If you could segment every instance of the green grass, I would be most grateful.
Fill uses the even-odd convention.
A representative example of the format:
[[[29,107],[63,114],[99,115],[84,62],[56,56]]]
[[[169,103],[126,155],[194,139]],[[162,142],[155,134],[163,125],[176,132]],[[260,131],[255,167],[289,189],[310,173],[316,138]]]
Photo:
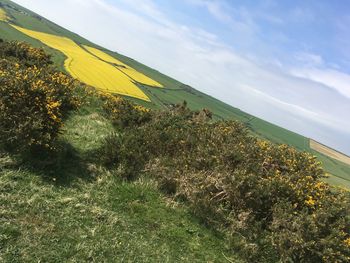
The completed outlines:
[[[340,177],[330,174],[328,178],[324,179],[324,181],[338,188],[340,188],[349,191],[350,187],[350,181],[348,180],[343,179]]]
[[[45,167],[28,167],[19,163],[5,154],[0,154],[0,262],[181,262],[240,262],[239,258],[230,252],[223,236],[206,227],[197,220],[186,207],[167,198],[158,191],[156,183],[144,177],[134,182],[123,181],[119,176],[100,167],[91,161],[91,153],[98,149],[104,139],[112,130],[111,124],[100,114],[98,101],[92,101],[90,106],[86,106],[67,120],[65,124],[65,130],[61,137],[66,146],[55,162]]]
[[[311,151],[314,155],[318,157],[318,159],[322,162],[326,172],[330,173],[331,174],[349,182],[350,184],[350,166],[343,163],[337,160],[331,158],[315,151],[311,149]]]
[[[151,182],[141,180],[134,183],[125,183],[110,174],[101,172],[93,183],[83,182],[75,182],[74,186],[68,187],[43,178],[37,174],[24,170],[20,172],[6,169],[1,171],[1,196],[0,204],[1,208],[0,231],[0,262],[84,262],[88,261],[99,262],[113,261],[142,262],[203,262],[207,261],[226,262],[224,255],[230,255],[222,238],[215,233],[207,229],[191,216],[187,209],[180,207],[173,207],[167,204]]]
[[[247,124],[253,131],[261,137],[272,141],[276,143],[283,144],[287,144],[291,145],[299,150],[304,151],[309,151],[309,139],[305,137],[273,124],[262,120],[258,118],[253,117]]]
[[[29,43],[35,47],[40,47],[43,45],[38,41],[33,39],[23,34],[12,27],[5,22],[1,21],[0,22],[0,28],[1,38],[2,38],[6,40],[12,40],[23,41]]]

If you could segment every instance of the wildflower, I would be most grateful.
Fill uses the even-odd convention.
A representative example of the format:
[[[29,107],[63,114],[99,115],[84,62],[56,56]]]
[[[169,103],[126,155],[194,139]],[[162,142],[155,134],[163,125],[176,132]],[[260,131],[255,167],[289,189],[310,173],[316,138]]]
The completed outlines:
[[[346,246],[350,248],[350,237],[348,238],[343,241]]]

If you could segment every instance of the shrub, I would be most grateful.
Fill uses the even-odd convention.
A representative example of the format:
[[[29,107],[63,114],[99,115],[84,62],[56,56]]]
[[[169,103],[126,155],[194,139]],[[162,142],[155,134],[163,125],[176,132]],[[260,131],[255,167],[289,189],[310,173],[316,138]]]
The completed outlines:
[[[250,262],[269,262],[273,261],[292,262],[345,262],[349,257],[350,230],[349,205],[349,198],[347,194],[334,193],[328,184],[321,181],[324,176],[324,172],[316,158],[309,153],[299,152],[287,145],[277,145],[252,137],[241,123],[230,121],[210,122],[210,115],[205,112],[191,112],[183,105],[166,112],[153,112],[150,120],[132,129],[120,130],[119,163],[124,170],[133,172],[133,177],[142,171],[146,171],[157,179],[161,189],[188,203],[195,214],[203,219],[206,223],[223,231],[233,240],[232,245],[240,249]]]
[[[141,173],[149,159],[147,152],[146,144],[142,141],[141,137],[133,133],[125,134],[122,136],[117,133],[114,133],[106,137],[105,142],[102,146],[97,152],[97,159],[104,165],[109,168],[113,168],[120,169],[121,174],[124,178],[129,179],[133,179]]]
[[[151,115],[150,110],[139,105],[136,105],[127,100],[126,100],[119,96],[106,93],[99,93],[100,98],[104,101],[103,108],[107,116],[112,122],[114,126],[121,128],[128,128],[132,127],[139,126],[151,120]]]
[[[283,262],[349,262],[350,258],[349,230],[350,228],[349,211],[350,199],[348,195],[340,193],[336,194],[333,193],[323,200],[323,206],[312,210],[306,209],[296,212],[292,203],[288,202],[281,202],[275,206],[273,214],[273,221],[271,227],[271,237],[274,248],[278,251],[280,257]]]
[[[12,41],[13,42],[0,41],[0,58],[10,60],[14,60],[25,66],[32,66],[43,67],[52,64],[50,55],[46,54],[42,48],[35,48],[28,44],[24,42],[20,42]]]
[[[54,149],[55,141],[63,125],[63,119],[69,111],[78,107],[80,102],[79,98],[74,94],[77,84],[73,79],[62,73],[56,71],[46,66],[42,67],[32,66],[32,61],[40,60],[42,50],[30,49],[23,50],[12,42],[8,47],[9,51],[14,46],[18,47],[13,54],[20,57],[20,59],[2,59],[0,62],[0,144],[13,151],[24,151],[36,149]],[[24,59],[30,63],[21,63],[21,59]],[[47,57],[43,55],[45,66]]]

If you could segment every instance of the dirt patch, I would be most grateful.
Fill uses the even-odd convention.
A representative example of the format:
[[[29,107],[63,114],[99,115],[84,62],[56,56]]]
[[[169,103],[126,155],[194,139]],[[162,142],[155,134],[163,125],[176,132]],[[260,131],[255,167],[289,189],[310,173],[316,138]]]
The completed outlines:
[[[312,149],[317,151],[323,154],[340,161],[349,165],[350,165],[350,157],[333,149],[326,146],[318,142],[311,139],[310,140],[310,146]]]

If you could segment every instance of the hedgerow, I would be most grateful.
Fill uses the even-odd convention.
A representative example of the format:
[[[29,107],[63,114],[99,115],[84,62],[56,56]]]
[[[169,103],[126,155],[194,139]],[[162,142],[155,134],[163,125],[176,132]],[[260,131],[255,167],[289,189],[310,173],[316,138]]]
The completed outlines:
[[[350,260],[350,204],[349,194],[344,192],[334,192],[329,185],[321,180],[326,176],[321,165],[314,156],[305,152],[300,152],[286,145],[277,145],[251,136],[247,130],[241,123],[233,121],[212,122],[208,111],[192,112],[183,105],[166,112],[149,112],[149,118],[143,122],[131,122],[136,125],[123,129],[119,128],[117,133],[107,138],[106,143],[100,154],[105,163],[118,169],[127,178],[134,178],[144,172],[156,179],[161,189],[190,205],[193,212],[208,224],[226,233],[231,240],[234,250],[239,249],[249,262],[346,262]],[[123,118],[123,122],[127,123],[126,119],[129,115],[118,114],[112,118]]]

